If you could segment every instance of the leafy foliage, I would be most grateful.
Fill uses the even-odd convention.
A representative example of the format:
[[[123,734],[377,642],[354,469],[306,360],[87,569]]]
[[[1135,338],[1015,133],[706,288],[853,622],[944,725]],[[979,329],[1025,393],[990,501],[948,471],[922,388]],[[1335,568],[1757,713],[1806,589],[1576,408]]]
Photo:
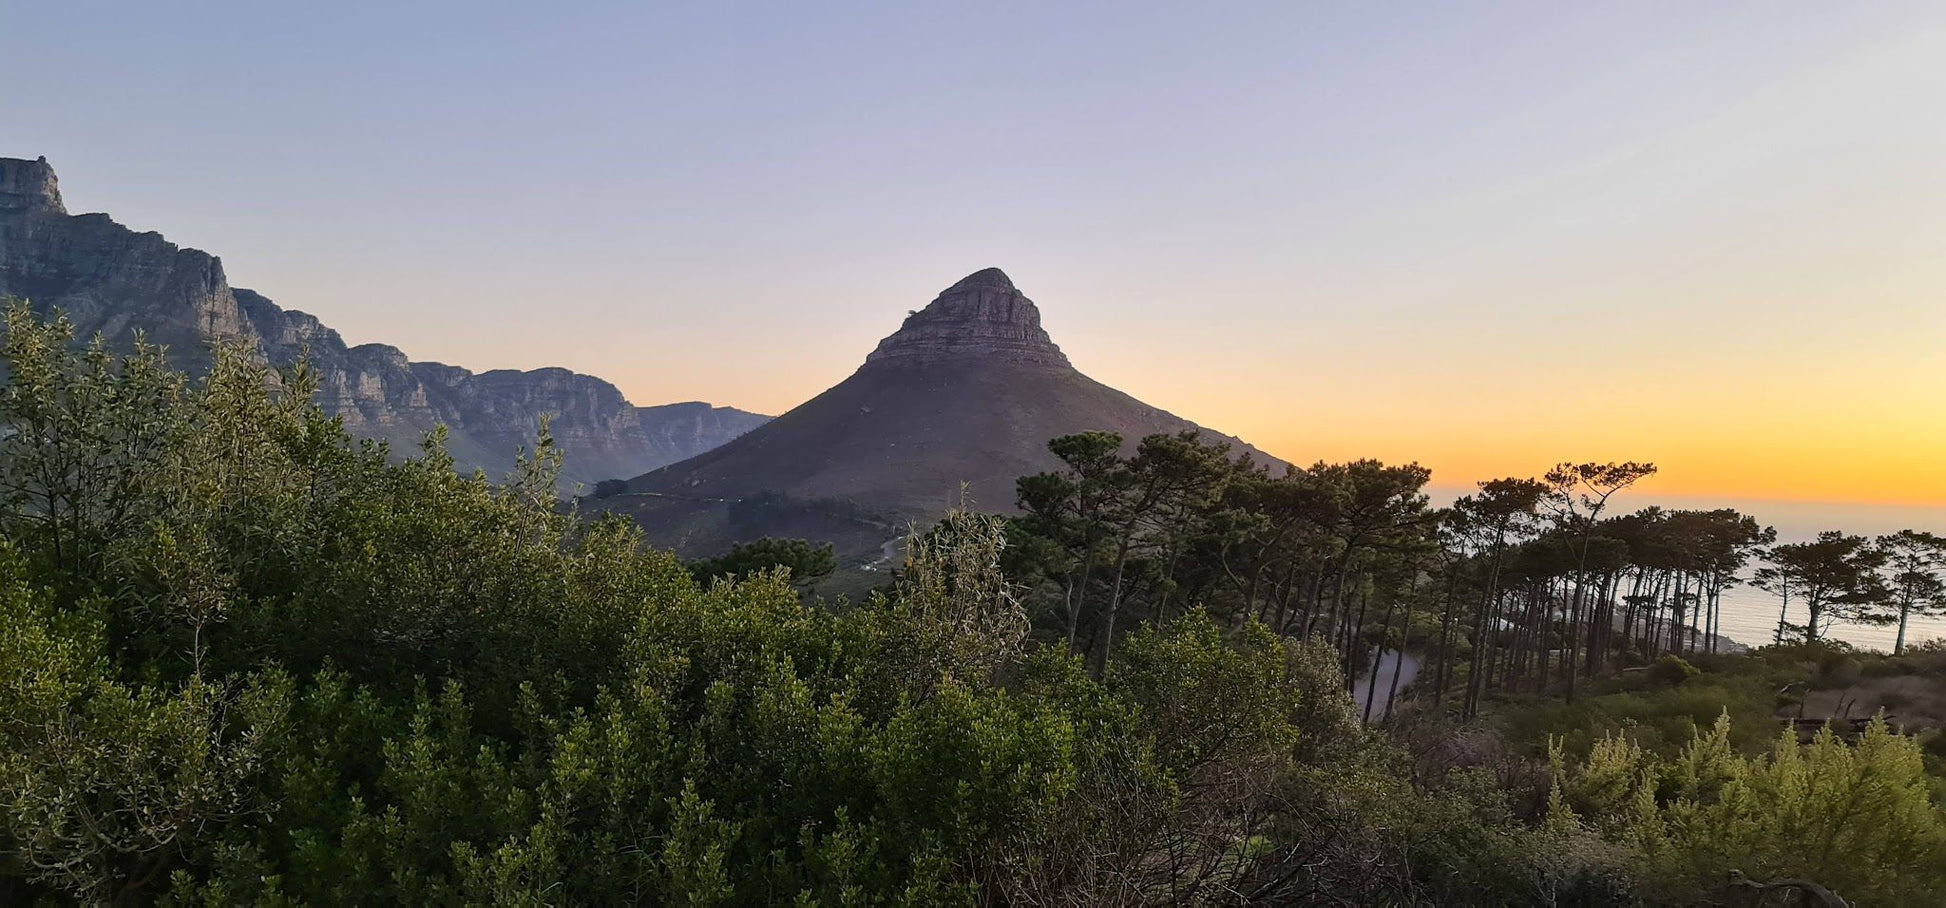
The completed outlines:
[[[830,574],[836,567],[832,547],[829,543],[817,544],[803,540],[766,537],[753,542],[736,544],[730,551],[721,556],[689,562],[685,565],[698,582],[706,583],[717,576],[740,580],[748,579],[760,573],[782,569],[793,582],[802,584]]]
[[[1806,748],[1785,731],[1767,755],[1743,757],[1731,743],[1730,719],[1722,717],[1671,760],[1658,757],[1619,736],[1603,739],[1584,761],[1559,774],[1556,817],[1574,824],[1586,820],[1630,845],[1645,894],[1654,899],[1681,903],[1725,892],[1735,875],[1750,881],[1807,880],[1863,904],[1932,904],[1946,882],[1946,820],[1929,800],[1919,747],[1914,740],[1891,733],[1882,721],[1873,722],[1856,742],[1845,742],[1826,727]]]
[[[1649,666],[1646,672],[1648,679],[1656,683],[1672,686],[1679,685],[1697,676],[1700,672],[1686,660],[1673,654],[1664,654]]]

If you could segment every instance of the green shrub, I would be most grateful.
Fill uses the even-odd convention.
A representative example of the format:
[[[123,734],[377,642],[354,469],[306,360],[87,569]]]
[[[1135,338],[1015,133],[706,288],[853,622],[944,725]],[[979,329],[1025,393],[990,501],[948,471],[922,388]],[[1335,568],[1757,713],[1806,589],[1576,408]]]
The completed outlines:
[[[1834,650],[1822,655],[1818,661],[1816,685],[1821,688],[1844,688],[1857,683],[1863,672],[1863,662],[1855,656],[1845,652]]]
[[[1647,679],[1653,683],[1672,687],[1682,684],[1700,674],[1699,670],[1681,657],[1673,654],[1665,654],[1657,659],[1645,672]]]
[[[1875,721],[1856,744],[1848,744],[1826,729],[1808,746],[1800,746],[1792,732],[1781,733],[1768,754],[1745,758],[1732,745],[1730,718],[1724,716],[1671,759],[1661,758],[1616,735],[1599,742],[1586,759],[1570,765],[1556,747],[1555,821],[1587,826],[1630,848],[1643,894],[1655,902],[1696,903],[1722,899],[1730,871],[1754,881],[1807,878],[1859,904],[1930,904],[1946,884],[1946,816],[1931,802],[1919,744]]]
[[[1861,661],[1861,673],[1863,677],[1874,678],[1895,677],[1915,673],[1920,668],[1910,660],[1900,658],[1876,657]]]

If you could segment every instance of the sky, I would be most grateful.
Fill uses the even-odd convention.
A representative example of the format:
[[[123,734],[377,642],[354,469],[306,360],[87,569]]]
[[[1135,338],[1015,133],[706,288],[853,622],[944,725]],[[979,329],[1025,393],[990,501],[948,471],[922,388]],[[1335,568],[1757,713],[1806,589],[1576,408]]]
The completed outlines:
[[[638,404],[697,399],[778,414],[844,378],[903,316],[970,271],[1001,266],[1041,308],[1045,326],[1085,373],[1297,463],[1365,457],[1426,463],[1446,489],[1572,460],[1653,460],[1663,469],[1643,491],[1693,502],[1772,502],[1818,516],[1843,503],[1946,525],[1946,8],[1930,3],[1050,4],[51,3],[0,1],[0,155],[50,158],[69,204],[222,256],[232,282],[319,316],[353,343],[378,341],[469,368],[564,366],[610,379]]]

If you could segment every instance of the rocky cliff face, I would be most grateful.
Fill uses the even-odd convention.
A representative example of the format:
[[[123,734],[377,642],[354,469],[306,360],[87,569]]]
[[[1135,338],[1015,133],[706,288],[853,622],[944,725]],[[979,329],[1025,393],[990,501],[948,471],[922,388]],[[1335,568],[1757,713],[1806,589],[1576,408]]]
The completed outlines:
[[[999,268],[988,268],[966,277],[943,292],[924,309],[909,315],[897,332],[885,338],[867,358],[866,363],[894,363],[919,365],[965,359],[1065,367],[1070,363],[1041,326],[1039,310]]]
[[[0,211],[44,211],[60,214],[67,214],[59,193],[57,178],[44,156],[32,161],[17,159],[0,159]]]
[[[0,159],[0,293],[30,299],[42,306],[60,306],[84,337],[98,332],[113,340],[141,328],[154,341],[194,356],[202,354],[201,337],[234,335],[246,330],[243,319],[218,259],[195,249],[180,249],[155,232],[136,233],[102,214],[69,215],[62,203],[53,171],[45,160]]]
[[[483,468],[495,476],[510,468],[517,447],[532,444],[541,416],[551,413],[553,434],[565,452],[564,477],[576,483],[631,476],[707,451],[766,421],[764,416],[698,403],[637,408],[607,381],[563,369],[475,372],[438,363],[412,362],[400,349],[382,344],[350,345],[311,314],[280,308],[259,293],[228,286],[220,260],[199,250],[179,248],[156,233],[137,233],[100,214],[68,215],[53,170],[45,160],[0,159],[0,295],[26,298],[40,311],[65,311],[83,338],[97,333],[124,344],[138,331],[169,348],[172,360],[193,371],[206,364],[209,341],[240,336],[253,341],[269,361],[283,366],[306,354],[320,373],[319,403],[354,432],[411,451],[434,426],[447,426],[449,448],[463,469]]]

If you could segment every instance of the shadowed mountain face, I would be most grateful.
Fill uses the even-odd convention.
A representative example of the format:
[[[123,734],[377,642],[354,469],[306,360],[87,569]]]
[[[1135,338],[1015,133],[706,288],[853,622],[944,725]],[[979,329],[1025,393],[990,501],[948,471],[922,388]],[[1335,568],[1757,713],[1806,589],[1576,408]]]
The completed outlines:
[[[585,482],[632,475],[704,452],[764,422],[767,417],[699,402],[637,408],[605,380],[563,369],[474,372],[445,364],[409,361],[403,351],[380,343],[348,347],[337,333],[307,313],[280,308],[258,293],[228,286],[220,260],[199,250],[180,248],[153,232],[138,233],[101,214],[68,215],[53,171],[46,160],[0,159],[0,295],[27,298],[41,313],[59,308],[74,322],[79,338],[98,334],[122,346],[138,331],[169,348],[171,360],[194,373],[206,365],[212,338],[249,337],[273,364],[287,365],[307,351],[322,380],[318,402],[357,435],[389,441],[400,450],[414,450],[426,433],[442,423],[449,431],[448,446],[462,470],[481,468],[496,476],[511,468],[516,448],[532,445],[542,414],[552,414],[552,431],[565,452],[564,479]]]
[[[1282,462],[1091,379],[1077,371],[1041,327],[1039,310],[999,269],[986,269],[956,283],[879,344],[853,376],[798,407],[721,448],[631,480],[626,493],[595,504],[636,515],[655,542],[696,554],[766,534],[810,535],[839,541],[841,552],[855,557],[876,549],[912,521],[929,522],[960,499],[962,486],[974,506],[988,510],[1012,510],[1017,477],[1061,468],[1045,445],[1051,437],[1091,430],[1115,431],[1131,445],[1148,434],[1195,430],[1273,466]]]

